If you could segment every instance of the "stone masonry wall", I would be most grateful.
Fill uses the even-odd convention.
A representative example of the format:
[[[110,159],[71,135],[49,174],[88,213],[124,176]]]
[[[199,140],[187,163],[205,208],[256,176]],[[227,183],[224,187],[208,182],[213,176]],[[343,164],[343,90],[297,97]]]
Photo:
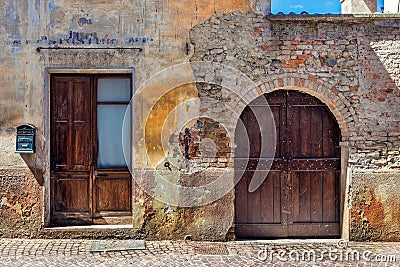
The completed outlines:
[[[348,142],[350,151],[349,174],[352,179],[349,191],[353,193],[350,203],[346,203],[346,207],[351,207],[351,238],[355,240],[399,240],[400,222],[392,219],[397,213],[399,195],[396,190],[383,191],[378,188],[395,188],[399,174],[400,115],[399,66],[400,23],[396,21],[377,20],[354,21],[350,19],[342,21],[325,21],[323,17],[296,19],[286,16],[272,16],[269,20],[253,14],[244,15],[235,13],[224,16],[214,17],[191,30],[191,39],[196,51],[191,61],[210,61],[228,65],[248,75],[260,87],[254,91],[253,98],[262,93],[267,93],[277,89],[291,89],[303,91],[319,98],[329,107],[335,116],[341,129],[344,142]],[[376,210],[374,205],[380,205],[380,210]],[[377,215],[365,215],[372,212]],[[209,89],[215,90],[218,86]]]
[[[235,16],[215,17],[193,30],[191,36],[196,52],[191,61],[201,60],[219,62],[234,67],[249,76],[256,84],[263,85],[260,89],[267,92],[278,88],[293,87],[303,88],[322,94],[322,101],[329,104],[329,100],[337,100],[330,109],[336,109],[344,118],[344,122],[336,115],[338,121],[341,126],[344,141],[349,141],[351,150],[350,159],[351,166],[358,168],[399,168],[399,112],[397,107],[400,100],[398,73],[400,59],[397,55],[400,32],[398,28],[393,26],[379,26],[380,22],[316,22],[312,20],[300,21],[275,20],[271,21],[251,14],[246,16]],[[292,77],[296,79],[291,84],[284,82]],[[279,81],[276,85],[273,80]]]

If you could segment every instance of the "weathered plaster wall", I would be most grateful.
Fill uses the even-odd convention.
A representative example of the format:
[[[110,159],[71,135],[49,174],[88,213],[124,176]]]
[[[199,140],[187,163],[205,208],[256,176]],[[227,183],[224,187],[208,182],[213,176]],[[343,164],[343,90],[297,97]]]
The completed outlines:
[[[1,235],[16,236],[33,237],[37,236],[38,230],[41,230],[43,208],[42,187],[29,170],[13,169],[15,170],[9,169],[8,170],[0,169],[0,188],[2,189],[0,193],[0,214],[1,218],[0,231]],[[31,231],[27,231],[30,227]]]
[[[136,90],[153,75],[169,66],[187,61],[190,55],[189,36],[189,28],[214,14],[223,14],[236,10],[247,12],[260,6],[257,1],[238,0],[228,1],[217,0],[194,3],[190,1],[137,1],[133,0],[103,1],[71,1],[57,0],[23,1],[9,0],[0,2],[0,9],[4,15],[0,19],[0,32],[6,37],[0,45],[0,57],[1,63],[0,74],[0,126],[2,127],[0,144],[1,152],[0,168],[5,174],[3,181],[7,181],[15,176],[15,181],[21,180],[21,191],[24,184],[30,184],[22,189],[28,193],[30,197],[22,198],[16,182],[2,188],[2,202],[1,217],[2,235],[26,235],[33,236],[41,234],[60,236],[60,233],[38,232],[48,220],[49,180],[49,101],[48,96],[49,92],[47,70],[57,68],[91,69],[100,68],[134,68]],[[160,135],[160,127],[151,127],[160,123],[177,103],[177,99],[181,100],[197,96],[195,86],[190,84],[180,90],[172,91],[168,97],[162,99],[160,103],[163,108],[154,108],[149,116],[157,119],[145,121],[149,114],[141,114],[140,110],[149,110],[159,100],[160,92],[165,93],[172,88],[162,79],[148,86],[142,102],[136,106],[138,113],[135,163],[142,168],[151,168],[161,162],[168,151],[162,153],[156,142],[151,150],[141,140],[145,139],[144,129],[147,129],[147,140],[154,141],[151,137]],[[22,157],[14,153],[15,127],[23,123],[31,123],[37,127],[37,151],[34,155]],[[150,198],[146,205],[152,207],[157,214],[163,214],[167,204],[154,204]],[[37,51],[38,47],[50,47],[97,48],[85,50],[71,49],[48,50],[44,49]],[[23,207],[32,205],[36,208],[34,213],[19,212]],[[174,236],[168,233],[170,227],[165,227],[163,237]],[[178,119],[172,117],[171,130],[176,124]],[[139,233],[145,225],[135,225]],[[211,230],[210,238],[221,238],[221,233],[214,237]],[[176,212],[178,218],[186,211]],[[10,210],[16,210],[15,215],[11,216]],[[214,215],[210,215],[206,221],[211,221]],[[187,75],[191,76],[191,69],[187,69]],[[107,49],[121,47],[129,49]],[[141,51],[129,48],[141,48]],[[175,218],[171,223],[178,223]],[[193,220],[197,218],[190,215]],[[151,161],[146,154],[150,155]]]

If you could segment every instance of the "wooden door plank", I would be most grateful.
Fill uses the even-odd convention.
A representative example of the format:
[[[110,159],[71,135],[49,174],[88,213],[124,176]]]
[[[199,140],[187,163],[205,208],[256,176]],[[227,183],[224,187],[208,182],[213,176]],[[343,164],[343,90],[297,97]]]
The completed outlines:
[[[255,115],[251,109],[246,113],[245,121],[246,119],[246,125],[247,133],[249,137],[250,157],[253,158],[258,158],[260,157],[261,149],[261,134],[259,125]]]
[[[330,156],[335,154],[335,142],[334,137],[335,133],[334,124],[331,118],[329,118],[327,113],[324,109],[323,114],[323,129],[322,133],[323,145],[323,157],[330,157]]]
[[[308,108],[309,118],[310,116],[310,136],[306,136],[309,140],[310,144],[310,152],[308,156],[314,158],[318,158],[322,156],[323,154],[323,147],[322,143],[323,139],[323,135],[322,116],[321,107],[310,107],[312,108]]]
[[[260,207],[261,205],[260,223],[273,223],[274,221],[274,182],[275,178],[273,172],[270,172],[264,181],[260,188]]]
[[[247,206],[247,186],[248,182],[247,181],[252,172],[248,171],[245,171],[237,184],[235,188],[235,222],[238,223],[247,223],[248,219]],[[239,173],[241,172],[238,172],[235,174]]]
[[[300,210],[299,221],[302,222],[310,222],[311,220],[311,194],[310,190],[311,184],[310,173],[308,172],[298,172],[299,180],[299,204]]]
[[[282,107],[277,105],[272,105],[274,106],[270,106],[271,111],[273,115],[275,124],[275,140],[276,145],[275,150],[275,158],[282,158],[283,152],[283,147],[284,143],[282,139],[283,137],[282,128],[286,126],[282,124]]]
[[[322,172],[310,172],[311,182],[311,204],[310,202],[311,208],[311,222],[317,223],[319,222],[323,222],[323,185]]]
[[[323,141],[323,157],[332,157],[339,158],[340,156],[340,149],[339,145],[338,145],[341,138],[341,135],[340,130],[336,121],[336,120],[331,112],[326,108],[323,111],[323,137],[322,135]]]
[[[247,182],[247,202],[248,222],[251,223],[257,223],[261,222],[261,203],[260,188],[253,192],[249,192],[248,190],[251,180],[252,179],[248,179]],[[259,172],[255,171],[257,172],[253,172],[253,176],[260,176]],[[257,178],[259,177],[254,177]]]
[[[281,182],[281,171],[271,171],[270,173],[271,177],[274,182],[273,193],[274,198],[273,199],[274,204],[273,209],[274,218],[273,222],[276,223],[281,223],[282,216],[281,215],[282,210],[281,205],[281,186],[280,188]]]
[[[282,227],[286,228],[288,224],[291,219],[290,212],[291,214],[291,208],[289,208],[290,194],[292,193],[288,190],[288,186],[287,182],[288,178],[288,174],[286,171],[282,171],[280,174],[281,177],[280,182],[281,205],[281,221]]]
[[[292,175],[292,203],[293,207],[292,210],[293,222],[300,222],[300,193],[299,176],[299,172],[292,171],[291,170],[290,175]]]
[[[340,176],[340,170],[337,169],[333,172],[335,177],[334,179],[335,181],[335,197],[334,201],[335,205],[335,222],[339,222],[341,221],[340,216],[340,204],[341,206],[340,197]]]
[[[285,157],[286,155],[286,147],[287,143],[286,130],[286,123],[287,125],[286,116],[286,109],[285,105],[271,105],[270,108],[274,118],[275,128],[275,140],[276,138],[275,145],[276,143],[275,150],[275,158],[280,158],[281,159]]]
[[[336,182],[335,171],[332,170],[324,172],[324,181],[323,186],[324,190],[323,199],[323,221],[326,222],[333,222],[337,221],[336,218],[336,204],[335,200],[336,196]]]
[[[297,131],[298,131],[297,135],[300,136],[300,142],[292,145],[297,146],[301,146],[299,147],[294,147],[295,151],[299,151],[293,155],[293,158],[306,158],[311,157],[312,146],[311,143],[310,137],[312,132],[315,131],[314,126],[311,121],[311,119],[309,115],[310,109],[305,107],[298,107],[298,110],[300,114],[300,118],[297,127],[292,130]]]
[[[288,120],[287,129],[287,140],[288,138],[287,147],[287,157],[290,161],[291,158],[296,158],[300,157],[301,153],[302,146],[303,140],[301,140],[302,136],[299,134],[301,133],[300,128],[303,124],[303,121],[301,124],[300,122],[303,118],[300,117],[301,115],[299,108],[297,107],[292,106],[291,103],[288,103],[287,110],[287,122]]]

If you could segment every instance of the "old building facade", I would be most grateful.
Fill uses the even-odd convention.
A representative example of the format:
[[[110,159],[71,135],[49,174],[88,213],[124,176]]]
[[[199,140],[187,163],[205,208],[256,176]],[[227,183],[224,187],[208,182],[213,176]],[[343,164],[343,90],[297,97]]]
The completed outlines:
[[[375,14],[371,13],[338,15],[269,15],[270,0],[199,1],[138,1],[134,0],[100,1],[51,0],[29,1],[6,0],[0,2],[3,13],[0,30],[5,38],[1,44],[0,101],[0,198],[0,235],[24,237],[100,237],[170,239],[223,240],[238,238],[323,237],[340,237],[355,240],[377,240],[400,241],[400,90],[400,17],[396,14]],[[17,125],[32,124],[35,130],[35,153],[16,153]]]

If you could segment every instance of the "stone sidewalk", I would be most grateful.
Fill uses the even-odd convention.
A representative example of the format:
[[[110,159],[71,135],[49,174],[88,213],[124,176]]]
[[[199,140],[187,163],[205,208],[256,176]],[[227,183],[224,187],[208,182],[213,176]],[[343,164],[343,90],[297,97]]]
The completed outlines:
[[[0,239],[0,266],[133,266],[261,266],[352,266],[400,266],[400,243],[360,243],[331,240],[301,240],[253,241],[218,242],[174,241],[146,241],[146,248],[135,250],[122,250],[106,252],[91,252],[92,248],[98,242],[117,244],[119,241],[76,240],[10,239]]]

